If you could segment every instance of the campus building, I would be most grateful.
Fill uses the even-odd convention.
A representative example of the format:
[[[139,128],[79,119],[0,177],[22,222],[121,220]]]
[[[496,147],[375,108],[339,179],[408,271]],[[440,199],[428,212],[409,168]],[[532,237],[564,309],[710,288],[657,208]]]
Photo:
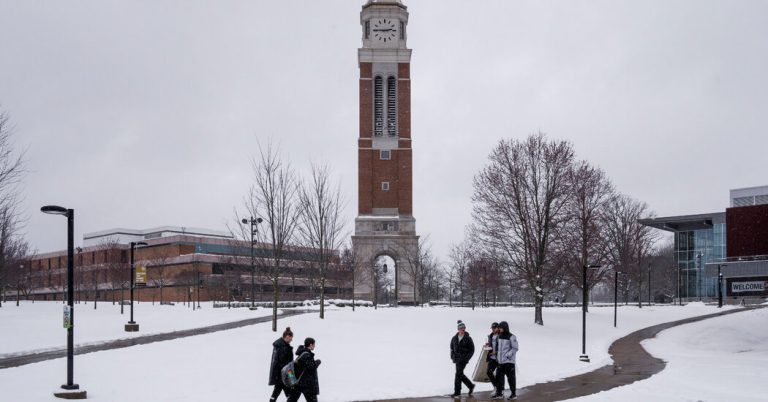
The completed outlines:
[[[724,296],[731,299],[739,299],[745,297],[768,297],[768,186],[762,186],[730,190],[730,207],[723,212],[657,218],[640,220],[643,225],[674,233],[674,257],[678,270],[679,296],[685,299],[718,297],[718,272],[722,272],[722,281]]]
[[[74,255],[76,300],[127,300],[130,280],[130,242],[146,242],[146,246],[136,247],[134,251],[135,266],[146,268],[146,285],[137,288],[134,297],[142,301],[178,302],[190,299],[211,300],[251,301],[251,283],[255,301],[271,301],[273,289],[269,273],[272,268],[267,245],[258,243],[254,244],[252,260],[250,242],[237,240],[228,233],[203,229],[172,227],[161,227],[147,230],[116,229],[84,234],[82,247],[77,248]],[[300,247],[288,247],[280,271],[279,284],[281,292],[280,301],[315,299],[319,291],[319,272],[316,255],[311,249]],[[66,294],[67,252],[63,250],[38,255],[28,261],[25,276],[25,289],[21,298],[33,298],[37,300],[63,300]],[[329,298],[352,298],[351,275],[339,269],[335,260],[327,273],[325,292]]]

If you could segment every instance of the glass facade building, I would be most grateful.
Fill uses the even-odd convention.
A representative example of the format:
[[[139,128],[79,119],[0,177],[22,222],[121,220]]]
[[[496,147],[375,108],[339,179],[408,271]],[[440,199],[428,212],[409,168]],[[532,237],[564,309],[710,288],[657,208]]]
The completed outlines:
[[[684,298],[704,296],[705,297],[717,297],[717,278],[705,275],[704,267],[709,263],[722,262],[726,257],[726,237],[725,222],[721,223],[713,223],[711,228],[679,231],[674,233],[674,257],[681,276],[679,295]]]
[[[703,297],[717,297],[717,277],[705,274],[705,268],[707,264],[721,262],[727,257],[726,242],[726,230],[725,213],[708,214],[694,215],[648,219],[639,221],[644,225],[667,231],[673,232],[674,238],[674,257],[678,270],[680,287],[677,294],[684,299]]]

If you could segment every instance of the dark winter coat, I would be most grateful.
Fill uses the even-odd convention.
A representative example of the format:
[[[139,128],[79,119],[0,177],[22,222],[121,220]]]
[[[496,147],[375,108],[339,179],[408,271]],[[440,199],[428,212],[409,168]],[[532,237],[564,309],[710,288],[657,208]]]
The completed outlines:
[[[451,360],[455,363],[467,364],[473,355],[475,350],[474,343],[469,333],[465,331],[463,338],[459,341],[458,333],[453,337],[450,344],[451,355]]]
[[[499,324],[503,330],[500,334],[497,341],[497,360],[499,364],[516,364],[516,354],[519,348],[516,336],[509,331],[509,327],[507,322],[503,321]]]
[[[293,359],[293,347],[281,338],[278,338],[273,344],[273,351],[271,361],[269,381],[269,385],[275,385],[282,382],[281,371],[283,367]]]
[[[322,361],[314,359],[314,353],[309,349],[302,345],[297,348],[296,354],[298,357],[296,365],[296,374],[300,379],[298,385],[298,389],[306,394],[318,395],[320,393],[319,388],[319,383],[317,369]]]

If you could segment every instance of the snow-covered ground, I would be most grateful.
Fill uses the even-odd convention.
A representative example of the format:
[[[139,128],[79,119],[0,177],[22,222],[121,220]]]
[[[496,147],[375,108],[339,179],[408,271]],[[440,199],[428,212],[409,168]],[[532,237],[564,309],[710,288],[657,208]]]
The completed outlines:
[[[140,332],[124,332],[124,325],[130,318],[130,306],[124,306],[124,314],[120,315],[120,306],[106,302],[97,304],[97,309],[93,310],[93,304],[75,304],[75,344],[85,344],[123,338],[180,330],[269,315],[272,310],[262,309],[252,311],[245,308],[232,309],[220,308],[213,309],[211,303],[201,302],[201,309],[194,311],[188,307],[178,304],[172,306],[147,303],[134,303],[134,319],[140,326]],[[0,357],[30,351],[66,347],[66,331],[63,327],[63,304],[59,302],[33,302],[22,301],[19,307],[15,307],[15,302],[4,303],[0,311],[0,331],[3,335],[0,344]]]
[[[613,401],[718,401],[731,402],[764,401],[768,399],[765,392],[766,368],[768,361],[768,309],[761,309],[702,321],[677,327],[661,332],[657,338],[644,341],[643,346],[649,353],[667,361],[667,366],[662,372],[645,380],[594,395],[572,400],[582,402]]]
[[[296,334],[295,347],[308,335],[317,339],[316,357],[324,361],[319,370],[321,401],[344,401],[446,394],[452,391],[453,367],[449,358],[449,340],[455,332],[457,318],[465,320],[479,350],[492,321],[507,320],[520,342],[518,387],[591,370],[611,362],[606,350],[614,340],[637,329],[658,323],[715,312],[716,308],[699,304],[692,304],[684,307],[666,306],[637,308],[630,306],[619,308],[619,328],[613,329],[613,308],[593,307],[588,315],[588,353],[592,359],[591,363],[579,362],[578,357],[581,352],[581,316],[579,308],[549,308],[544,311],[545,327],[534,325],[532,308],[492,308],[471,310],[466,308],[414,308],[380,309],[360,308],[354,313],[348,308],[327,311],[326,320],[320,320],[316,313],[279,320],[279,330],[290,325]],[[266,323],[228,331],[90,354],[75,357],[75,379],[89,394],[89,399],[114,402],[141,400],[164,401],[250,401],[267,395],[270,390],[267,383],[272,341],[278,337]],[[59,359],[0,371],[0,388],[9,400],[40,401],[53,400],[51,394],[65,379],[66,359]],[[184,321],[193,315],[182,308],[175,310],[164,310],[158,313],[169,321]],[[245,311],[236,312],[203,308],[202,314],[249,314]],[[64,337],[60,324],[52,323],[53,327],[44,329]],[[0,333],[7,333],[9,328],[5,321],[0,321]],[[22,333],[26,324],[15,321],[22,328],[13,328],[13,333]],[[470,376],[475,363],[474,359],[467,370]],[[145,312],[147,320],[141,324],[148,326],[150,313]],[[489,384],[481,384],[478,389],[490,389]],[[738,313],[734,319],[744,318]]]

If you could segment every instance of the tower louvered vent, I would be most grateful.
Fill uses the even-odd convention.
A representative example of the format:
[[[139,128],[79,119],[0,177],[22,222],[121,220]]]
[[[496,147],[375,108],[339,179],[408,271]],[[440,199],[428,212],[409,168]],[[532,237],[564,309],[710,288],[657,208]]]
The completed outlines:
[[[396,78],[390,75],[387,82],[387,127],[388,135],[393,137],[397,135],[397,97]]]
[[[381,76],[376,76],[374,80],[374,136],[382,136],[384,127],[383,114],[383,80]]]

